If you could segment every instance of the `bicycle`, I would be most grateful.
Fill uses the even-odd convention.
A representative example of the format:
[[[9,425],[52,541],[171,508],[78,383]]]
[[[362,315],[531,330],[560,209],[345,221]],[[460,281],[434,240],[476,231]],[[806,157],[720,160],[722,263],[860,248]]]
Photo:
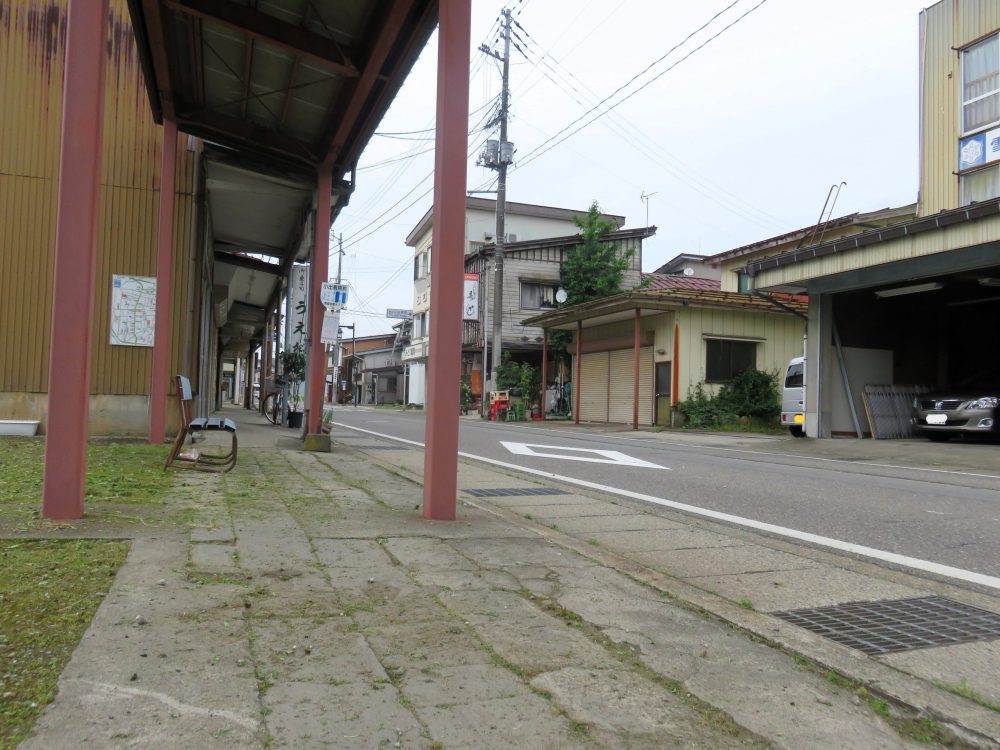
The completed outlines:
[[[271,392],[265,397],[262,410],[265,417],[273,424],[277,425],[281,423],[284,404],[284,394],[281,386],[277,386],[275,390]]]

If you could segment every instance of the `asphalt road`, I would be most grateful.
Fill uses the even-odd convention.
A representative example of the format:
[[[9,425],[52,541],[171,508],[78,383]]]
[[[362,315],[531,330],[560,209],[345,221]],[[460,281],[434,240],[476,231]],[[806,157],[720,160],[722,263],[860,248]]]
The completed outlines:
[[[579,429],[461,419],[460,452],[530,469],[550,472],[614,489],[670,501],[788,529],[1000,578],[1000,471],[987,469],[892,465],[870,455],[827,457],[793,455],[801,443],[788,438],[758,438],[647,432],[594,432]],[[341,407],[334,411],[334,422],[411,441],[424,442],[425,413]],[[852,441],[860,455],[872,441]],[[964,446],[947,446],[958,458]],[[1000,446],[967,446],[973,448],[1000,451]],[[615,451],[623,456],[608,455],[596,451]]]

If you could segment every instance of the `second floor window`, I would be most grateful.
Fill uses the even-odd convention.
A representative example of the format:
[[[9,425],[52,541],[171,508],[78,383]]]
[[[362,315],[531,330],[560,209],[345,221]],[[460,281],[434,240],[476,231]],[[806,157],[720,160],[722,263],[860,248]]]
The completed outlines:
[[[558,285],[535,282],[521,282],[521,309],[555,309],[557,305],[555,297]]]
[[[962,133],[967,134],[1000,121],[1000,38],[995,35],[964,50],[962,54]]]
[[[1000,168],[993,166],[962,174],[959,178],[961,196],[960,194],[961,205],[965,206],[975,202],[985,201],[993,198],[1000,197]]]

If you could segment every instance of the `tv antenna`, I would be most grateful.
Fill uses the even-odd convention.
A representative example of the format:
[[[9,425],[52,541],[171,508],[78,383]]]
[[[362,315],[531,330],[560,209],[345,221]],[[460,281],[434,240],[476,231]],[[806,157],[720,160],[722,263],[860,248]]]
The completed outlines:
[[[642,201],[646,204],[646,226],[649,227],[649,198],[657,194],[657,192],[648,193],[643,190],[643,191],[640,197]]]

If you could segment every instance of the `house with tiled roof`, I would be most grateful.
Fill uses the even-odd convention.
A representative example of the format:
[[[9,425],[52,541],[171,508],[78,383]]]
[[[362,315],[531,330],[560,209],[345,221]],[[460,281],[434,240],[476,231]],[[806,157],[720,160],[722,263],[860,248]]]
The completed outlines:
[[[742,370],[750,368],[781,372],[791,357],[801,353],[804,320],[807,307],[804,299],[788,296],[779,302],[766,297],[722,290],[720,280],[681,273],[642,273],[640,286],[623,293],[537,315],[522,321],[525,326],[538,326],[545,331],[564,330],[572,333],[573,341],[567,348],[572,357],[572,413],[576,422],[631,423],[633,427],[674,424],[675,407],[699,382],[710,393]]]

